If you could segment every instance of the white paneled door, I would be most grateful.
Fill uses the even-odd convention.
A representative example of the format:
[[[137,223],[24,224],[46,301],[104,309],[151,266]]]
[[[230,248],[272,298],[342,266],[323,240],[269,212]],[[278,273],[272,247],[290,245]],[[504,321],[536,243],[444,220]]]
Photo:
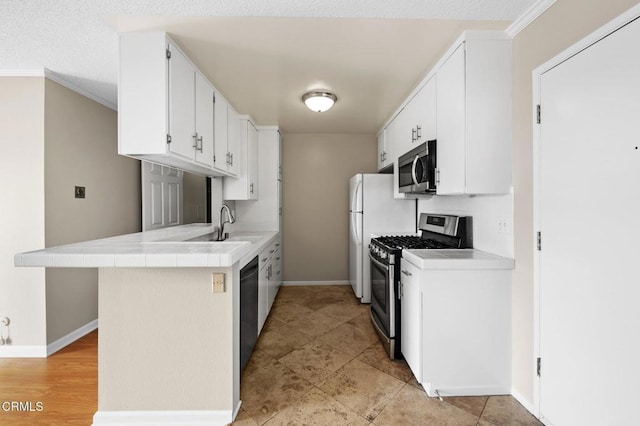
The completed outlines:
[[[158,229],[170,226],[179,225],[183,223],[183,172],[173,168],[143,161],[142,166],[142,207],[143,231]]]
[[[540,371],[539,386],[539,407],[542,420],[548,425],[623,425],[637,423],[638,379],[640,375],[640,267],[640,72],[640,21],[634,21],[542,74],[540,78],[541,122],[539,128],[539,154],[537,188],[538,227],[541,233],[541,243],[538,260],[539,340]]]

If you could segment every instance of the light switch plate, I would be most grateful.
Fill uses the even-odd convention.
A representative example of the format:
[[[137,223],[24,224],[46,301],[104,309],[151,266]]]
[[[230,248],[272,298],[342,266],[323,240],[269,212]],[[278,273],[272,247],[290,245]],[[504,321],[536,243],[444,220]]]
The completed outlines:
[[[212,276],[212,289],[213,293],[224,293],[225,291],[225,274],[223,273],[213,273]]]

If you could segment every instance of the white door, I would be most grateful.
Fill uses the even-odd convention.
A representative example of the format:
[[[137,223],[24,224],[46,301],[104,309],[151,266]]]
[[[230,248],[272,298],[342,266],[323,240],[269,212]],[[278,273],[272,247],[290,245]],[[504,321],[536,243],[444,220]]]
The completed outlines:
[[[553,425],[621,425],[637,423],[637,405],[640,351],[640,270],[637,265],[640,260],[640,138],[640,21],[624,27],[543,74],[540,80],[541,119],[539,145],[538,211],[541,248],[539,255],[539,352],[541,360],[539,407],[543,422]]]
[[[142,221],[143,231],[158,229],[170,226],[179,225],[183,223],[183,172],[173,168],[143,161],[141,165],[142,197]]]

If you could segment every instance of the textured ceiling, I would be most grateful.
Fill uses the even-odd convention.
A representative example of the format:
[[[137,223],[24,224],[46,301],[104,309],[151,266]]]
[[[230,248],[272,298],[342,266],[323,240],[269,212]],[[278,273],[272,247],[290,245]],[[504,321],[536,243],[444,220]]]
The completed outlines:
[[[373,133],[463,29],[503,29],[534,4],[536,0],[273,0],[195,1],[159,0],[58,0],[2,0],[0,4],[0,69],[22,70],[46,67],[78,87],[116,105],[117,63],[117,35],[118,31],[157,30],[168,31],[240,112],[252,115],[261,125],[278,123],[288,132]],[[322,115],[307,112],[299,98],[305,90],[321,86],[334,90],[340,99],[333,110]]]

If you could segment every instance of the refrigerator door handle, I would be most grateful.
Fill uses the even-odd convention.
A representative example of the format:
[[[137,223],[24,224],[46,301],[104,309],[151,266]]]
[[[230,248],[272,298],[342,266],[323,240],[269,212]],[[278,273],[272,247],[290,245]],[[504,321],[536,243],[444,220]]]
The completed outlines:
[[[362,213],[352,213],[351,222],[351,229],[352,237],[357,246],[362,244],[361,236],[359,235],[359,231],[361,227],[359,222],[362,217]]]
[[[360,179],[356,185],[356,186],[352,195],[351,206],[351,211],[354,212],[360,212],[362,208],[358,208],[358,200],[362,199],[361,192],[362,182]]]

